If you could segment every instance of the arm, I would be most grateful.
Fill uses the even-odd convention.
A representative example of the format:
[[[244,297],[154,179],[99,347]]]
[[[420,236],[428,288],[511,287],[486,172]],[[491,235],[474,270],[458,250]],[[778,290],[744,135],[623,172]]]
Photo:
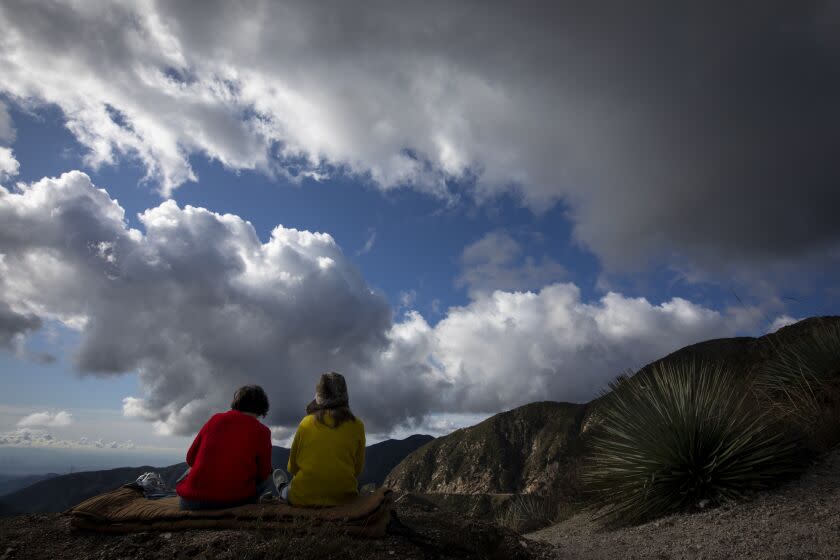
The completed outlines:
[[[257,466],[257,481],[263,481],[272,473],[272,457],[271,434],[269,429],[262,426],[259,434],[260,440],[258,445]]]
[[[358,479],[364,467],[365,457],[365,450],[366,440],[365,435],[364,428],[362,425],[361,436],[357,450],[356,454],[355,463],[355,477]]]
[[[300,444],[300,431],[301,433],[300,426],[295,435],[291,446],[287,469],[292,476],[296,475],[299,470],[297,460]]]

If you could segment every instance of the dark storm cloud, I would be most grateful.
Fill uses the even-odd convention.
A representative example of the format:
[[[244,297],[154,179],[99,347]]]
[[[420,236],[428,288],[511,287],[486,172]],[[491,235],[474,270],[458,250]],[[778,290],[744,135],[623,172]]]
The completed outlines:
[[[840,226],[836,220],[840,110],[840,11],[833,2],[760,2],[678,5],[668,2],[419,2],[174,2],[96,5],[9,1],[0,6],[0,21],[7,32],[0,42],[0,69],[7,78],[1,88],[15,99],[59,104],[66,112],[70,130],[91,149],[90,164],[109,164],[125,154],[139,158],[166,193],[194,177],[188,155],[199,152],[234,169],[253,168],[284,174],[289,161],[314,178],[342,169],[386,189],[404,185],[449,198],[451,180],[475,180],[471,191],[478,201],[512,189],[537,212],[561,201],[568,206],[576,237],[600,256],[608,267],[640,267],[650,258],[664,260],[696,275],[824,258],[840,239]]]

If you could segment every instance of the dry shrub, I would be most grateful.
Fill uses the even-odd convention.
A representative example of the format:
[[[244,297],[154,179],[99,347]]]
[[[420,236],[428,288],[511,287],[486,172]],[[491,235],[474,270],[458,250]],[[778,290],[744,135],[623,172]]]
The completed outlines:
[[[798,432],[806,450],[814,454],[822,453],[840,444],[840,325],[814,327],[809,336],[801,337],[794,343],[778,347],[774,356],[759,368],[753,379],[753,389],[758,401],[770,409],[775,416]]]
[[[495,523],[500,526],[509,528],[520,533],[527,533],[557,523],[566,519],[579,509],[575,503],[562,500],[559,496],[552,494],[517,494],[503,511],[495,517]]]

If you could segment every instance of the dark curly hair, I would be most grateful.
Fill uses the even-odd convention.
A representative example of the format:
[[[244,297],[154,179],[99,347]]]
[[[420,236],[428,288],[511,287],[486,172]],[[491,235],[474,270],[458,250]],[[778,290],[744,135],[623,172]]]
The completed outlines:
[[[231,409],[247,413],[252,413],[264,417],[267,413],[269,409],[269,403],[268,398],[264,390],[259,385],[246,385],[238,389],[235,394],[231,405]]]

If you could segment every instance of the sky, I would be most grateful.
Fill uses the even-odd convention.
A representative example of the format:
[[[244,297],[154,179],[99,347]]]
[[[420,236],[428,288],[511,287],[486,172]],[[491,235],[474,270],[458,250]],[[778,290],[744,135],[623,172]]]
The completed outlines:
[[[485,2],[289,2],[7,1],[0,4],[0,331],[0,473],[40,472],[177,462],[203,421],[227,407],[237,386],[259,382],[270,395],[269,425],[278,444],[288,442],[323,370],[347,376],[352,407],[365,422],[370,442],[419,432],[439,435],[537,399],[587,402],[613,378],[695,341],[739,335],[759,336],[807,316],[835,314],[839,305],[840,223],[836,218],[840,172],[840,11],[832,2],[760,2],[675,10],[669,3]]]

